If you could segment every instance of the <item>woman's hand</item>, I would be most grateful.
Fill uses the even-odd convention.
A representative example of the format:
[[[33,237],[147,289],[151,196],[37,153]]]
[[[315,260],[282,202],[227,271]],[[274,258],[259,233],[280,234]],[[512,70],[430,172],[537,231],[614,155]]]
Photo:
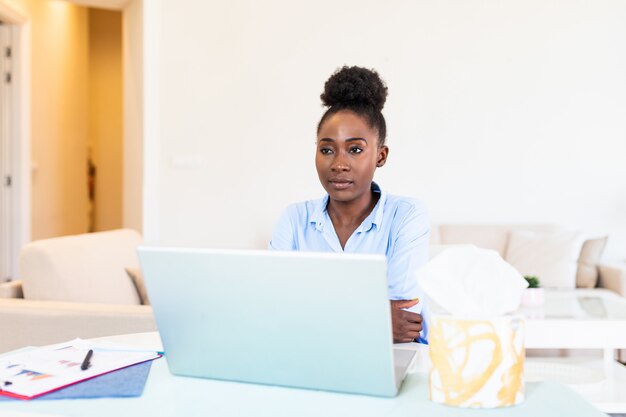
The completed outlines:
[[[420,300],[390,300],[393,334],[393,339],[394,343],[402,343],[411,342],[418,338],[419,334],[422,329],[422,325],[423,317],[419,314],[403,310],[403,309],[412,307],[417,304]]]

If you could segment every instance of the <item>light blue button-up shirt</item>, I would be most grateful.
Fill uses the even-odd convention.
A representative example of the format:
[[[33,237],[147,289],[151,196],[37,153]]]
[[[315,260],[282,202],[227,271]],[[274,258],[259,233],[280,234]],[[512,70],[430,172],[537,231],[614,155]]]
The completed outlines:
[[[424,306],[425,299],[416,281],[415,271],[428,261],[428,246],[430,227],[428,215],[423,205],[414,199],[386,194],[376,183],[372,183],[372,191],[380,194],[380,198],[371,213],[354,232],[347,241],[343,250],[327,210],[328,195],[320,199],[290,205],[282,215],[274,230],[268,249],[277,250],[292,250],[322,252],[369,253],[386,254],[387,262],[388,294],[390,300],[408,300],[420,297],[420,303],[409,310],[424,314],[425,323],[428,311]],[[427,335],[426,322],[420,338],[425,342]]]

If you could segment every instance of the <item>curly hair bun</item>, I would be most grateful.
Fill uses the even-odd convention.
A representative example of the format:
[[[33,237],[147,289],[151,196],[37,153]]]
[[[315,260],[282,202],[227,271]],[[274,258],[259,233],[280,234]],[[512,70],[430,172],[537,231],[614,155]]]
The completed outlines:
[[[324,105],[328,107],[338,106],[343,107],[362,107],[360,106],[370,107],[378,111],[382,110],[384,106],[388,92],[387,87],[376,71],[365,68],[354,66],[351,67],[345,66],[336,71],[325,83],[324,90],[320,97]]]

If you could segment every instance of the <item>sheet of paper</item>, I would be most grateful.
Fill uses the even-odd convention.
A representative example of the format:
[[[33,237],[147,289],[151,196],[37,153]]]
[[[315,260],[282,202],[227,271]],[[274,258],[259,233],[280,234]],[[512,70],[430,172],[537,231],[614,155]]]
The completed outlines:
[[[69,342],[18,352],[0,357],[0,388],[6,393],[28,398],[32,398],[77,382],[135,364],[160,357],[158,352],[132,349],[132,347],[107,343],[93,343],[78,339]],[[82,371],[81,366],[90,348],[93,352],[88,369]]]

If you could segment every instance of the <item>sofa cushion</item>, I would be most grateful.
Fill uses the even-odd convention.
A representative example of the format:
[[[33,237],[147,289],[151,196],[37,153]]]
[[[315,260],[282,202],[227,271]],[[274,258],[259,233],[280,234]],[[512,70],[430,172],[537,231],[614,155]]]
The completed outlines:
[[[597,286],[598,278],[598,264],[607,242],[608,236],[586,240],[583,245],[578,262],[578,268],[576,278],[576,286],[580,288],[594,288]]]
[[[91,233],[41,240],[29,243],[22,250],[20,256],[20,267],[24,297],[28,299],[94,303],[125,304],[141,304],[136,289],[125,271],[125,267],[139,267],[135,248],[143,241],[141,237],[136,231],[125,229],[112,231]]]
[[[555,230],[555,226],[547,224],[534,224],[530,225],[520,224],[443,224],[438,226],[437,241],[431,239],[431,243],[448,245],[453,244],[472,244],[482,248],[496,250],[503,257],[505,257],[508,242],[511,231],[520,230],[539,232],[550,232]]]
[[[506,261],[510,263],[523,275],[534,275],[539,277],[541,287],[574,289],[576,284],[577,261],[581,252],[584,238],[580,232],[570,231],[564,231],[547,233],[523,231],[512,231],[505,256]]]

